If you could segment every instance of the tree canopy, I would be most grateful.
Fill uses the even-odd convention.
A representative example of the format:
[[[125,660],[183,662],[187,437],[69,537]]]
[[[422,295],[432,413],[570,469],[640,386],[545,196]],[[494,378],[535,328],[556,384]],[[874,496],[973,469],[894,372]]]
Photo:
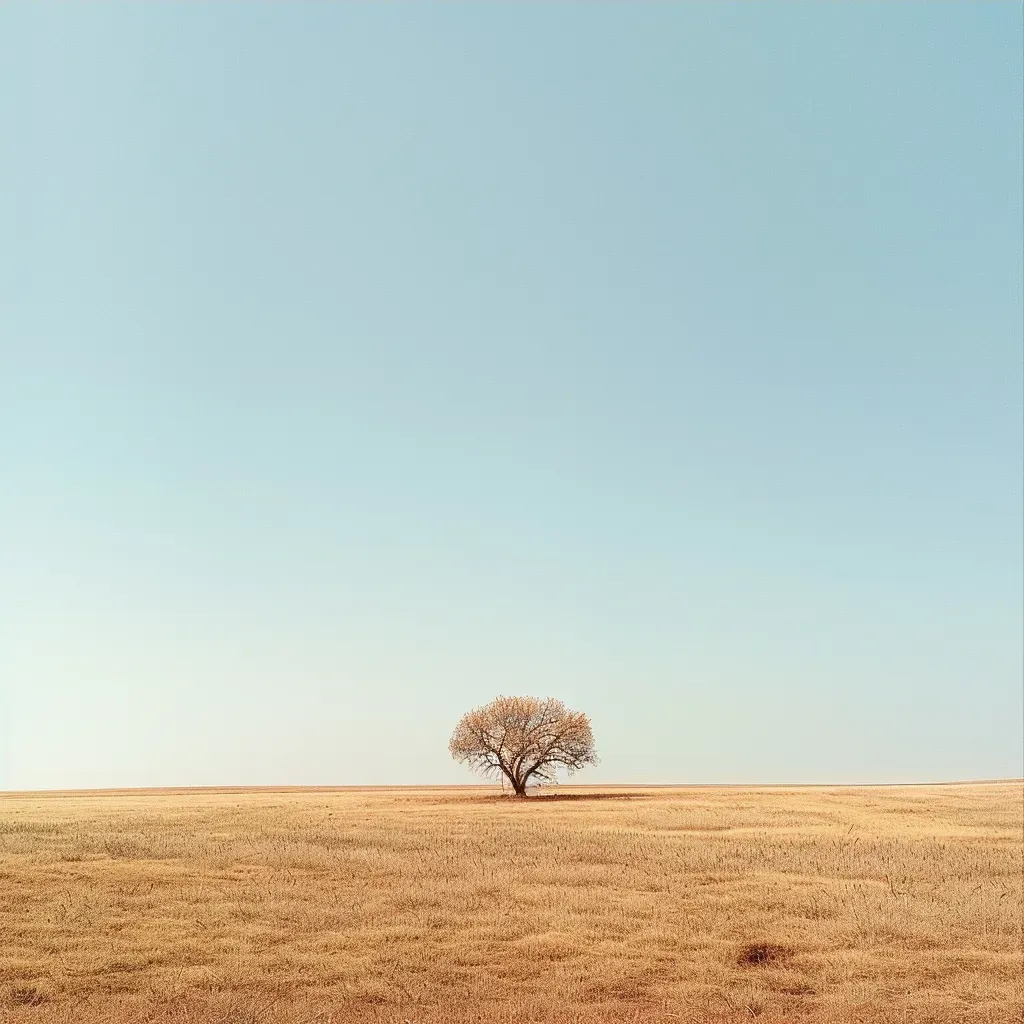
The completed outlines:
[[[554,698],[514,697],[499,696],[495,700],[464,715],[455,728],[449,746],[452,756],[485,776],[508,779],[517,797],[525,797],[528,784],[555,782],[559,768],[571,774],[580,768],[597,763],[591,726],[587,715],[566,708],[563,702]]]

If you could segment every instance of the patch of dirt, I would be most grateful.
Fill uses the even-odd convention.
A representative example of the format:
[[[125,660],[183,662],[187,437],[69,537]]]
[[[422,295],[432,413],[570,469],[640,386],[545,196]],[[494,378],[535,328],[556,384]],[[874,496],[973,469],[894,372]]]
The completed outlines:
[[[775,964],[787,959],[791,956],[791,952],[784,947],[767,943],[755,943],[743,947],[738,958],[740,964],[746,966],[762,966]]]
[[[32,985],[17,985],[12,987],[10,994],[11,1002],[16,1005],[25,1006],[38,1006],[48,1001],[48,996],[44,992]]]

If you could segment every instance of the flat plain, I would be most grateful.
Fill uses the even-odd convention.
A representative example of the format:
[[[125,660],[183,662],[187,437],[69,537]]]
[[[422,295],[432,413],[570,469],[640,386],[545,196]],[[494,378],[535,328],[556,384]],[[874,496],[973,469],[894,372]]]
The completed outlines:
[[[199,1024],[324,1024],[363,1021],[423,1024],[629,1021],[1022,1022],[1024,1014],[1024,783],[1014,782],[929,787],[564,788],[516,802],[487,787],[356,790],[216,790],[0,795],[0,1019],[13,1024]]]

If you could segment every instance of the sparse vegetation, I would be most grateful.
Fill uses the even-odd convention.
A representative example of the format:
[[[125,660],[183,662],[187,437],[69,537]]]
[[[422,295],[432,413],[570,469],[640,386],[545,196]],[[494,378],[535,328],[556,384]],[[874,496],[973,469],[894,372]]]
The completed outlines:
[[[1020,1024],[1022,1012],[1022,785],[898,788],[572,790],[523,802],[504,800],[492,789],[357,791],[205,791],[107,795],[0,795],[0,1019],[13,1024],[261,1024],[347,1024],[358,1021],[422,1024],[621,1021],[910,1022]]]

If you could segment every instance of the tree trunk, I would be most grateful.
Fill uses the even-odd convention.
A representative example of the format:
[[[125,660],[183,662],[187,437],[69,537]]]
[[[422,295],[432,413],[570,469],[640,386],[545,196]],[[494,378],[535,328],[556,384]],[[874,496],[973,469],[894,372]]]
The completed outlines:
[[[518,798],[527,798],[526,786],[525,783],[514,783],[515,797]]]

